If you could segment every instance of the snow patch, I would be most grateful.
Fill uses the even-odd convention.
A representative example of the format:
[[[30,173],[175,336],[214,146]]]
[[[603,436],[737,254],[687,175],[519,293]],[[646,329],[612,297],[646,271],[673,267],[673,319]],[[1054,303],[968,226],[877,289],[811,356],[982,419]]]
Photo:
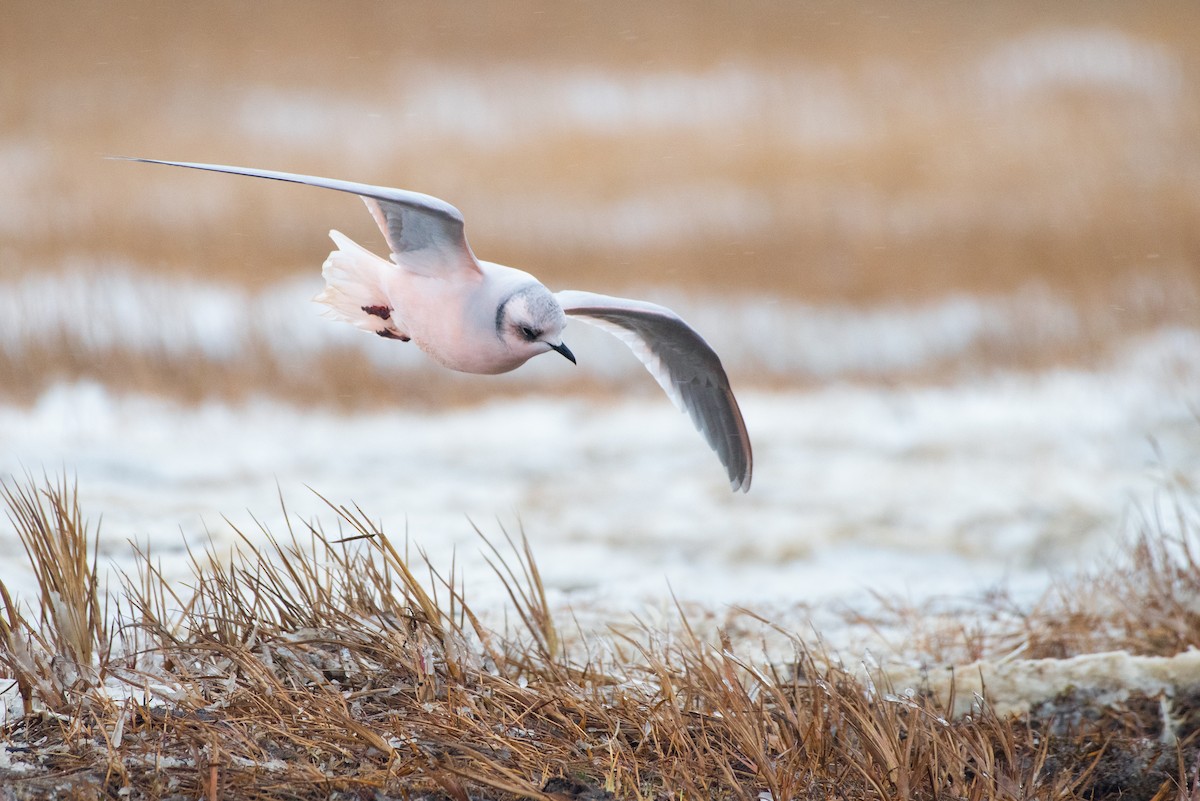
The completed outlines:
[[[442,568],[456,555],[468,578],[471,600],[483,606],[504,600],[484,561],[470,519],[492,538],[522,529],[530,536],[548,586],[558,600],[624,611],[662,598],[668,584],[686,601],[780,605],[869,599],[872,592],[913,596],[968,594],[1002,583],[1035,593],[1054,575],[1092,564],[1117,546],[1130,506],[1151,510],[1164,479],[1200,481],[1200,430],[1191,405],[1200,386],[1198,335],[1181,330],[1135,342],[1106,370],[996,375],[949,386],[861,386],[836,382],[810,391],[742,392],[739,397],[756,450],[755,486],[747,497],[729,493],[719,466],[689,422],[656,392],[612,403],[536,395],[448,411],[347,414],[291,407],[271,400],[190,407],[151,398],[116,398],[94,385],[57,386],[31,408],[0,406],[0,476],[66,472],[77,479],[83,508],[94,520],[103,515],[100,558],[130,568],[130,539],[151,547],[172,580],[187,575],[184,542],[223,553],[237,544],[230,523],[256,537],[255,519],[282,533],[286,523],[274,500],[281,490],[291,515],[336,527],[336,518],[306,486],[339,503],[357,503],[394,536],[410,535]],[[17,566],[24,561],[11,524],[0,520],[0,556]],[[30,576],[18,568],[4,579],[31,599]]]

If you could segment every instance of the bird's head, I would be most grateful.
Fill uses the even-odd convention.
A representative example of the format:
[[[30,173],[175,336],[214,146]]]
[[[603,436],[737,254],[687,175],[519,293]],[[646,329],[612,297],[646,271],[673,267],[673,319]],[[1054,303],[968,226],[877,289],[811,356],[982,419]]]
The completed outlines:
[[[566,322],[565,314],[555,296],[541,283],[531,283],[518,289],[501,300],[496,310],[496,333],[509,349],[528,358],[550,350],[556,351],[575,364],[575,357],[562,341],[562,332]]]

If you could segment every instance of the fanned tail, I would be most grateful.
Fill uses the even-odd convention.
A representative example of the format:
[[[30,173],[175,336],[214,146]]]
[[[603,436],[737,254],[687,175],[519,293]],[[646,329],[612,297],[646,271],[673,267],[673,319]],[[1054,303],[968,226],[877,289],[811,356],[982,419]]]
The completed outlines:
[[[326,288],[313,299],[326,306],[325,315],[334,319],[350,323],[356,327],[383,337],[407,341],[408,337],[396,315],[386,288],[386,279],[389,272],[396,269],[395,265],[370,252],[338,231],[332,230],[330,234],[338,249],[331,252],[323,265],[322,274],[326,281]]]

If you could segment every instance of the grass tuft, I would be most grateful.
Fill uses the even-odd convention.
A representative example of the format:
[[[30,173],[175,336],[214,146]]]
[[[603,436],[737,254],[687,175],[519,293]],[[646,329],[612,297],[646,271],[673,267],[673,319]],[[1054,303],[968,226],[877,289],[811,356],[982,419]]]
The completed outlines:
[[[0,497],[20,538],[40,590],[38,619],[34,623],[22,612],[1,580],[0,595],[4,615],[0,618],[0,635],[3,639],[0,661],[18,682],[27,714],[35,692],[51,710],[63,711],[84,692],[103,683],[111,644],[98,578],[95,548],[100,526],[91,534],[80,510],[76,487],[63,476],[55,481],[45,478],[40,489],[31,477],[24,486],[0,481]]]
[[[16,798],[98,795],[139,798],[419,798],[1056,799],[1095,798],[1195,799],[1200,692],[1183,683],[1106,698],[1081,686],[1019,712],[1001,712],[988,685],[963,708],[955,680],[942,693],[926,666],[925,681],[909,681],[896,669],[846,667],[820,647],[764,620],[756,620],[790,644],[791,658],[767,660],[725,628],[703,633],[680,608],[677,628],[613,632],[600,648],[572,642],[557,623],[528,540],[505,535],[507,548],[483,539],[515,610],[513,630],[490,631],[471,608],[453,567],[443,575],[422,556],[413,562],[361,508],[327,502],[337,521],[336,536],[314,523],[240,534],[242,545],[231,557],[195,553],[189,591],[167,585],[147,551],[135,576],[126,576],[112,626],[106,625],[91,532],[68,482],[3,484],[3,496],[41,587],[42,616],[31,619],[0,582],[0,665],[14,680],[23,705],[3,723],[0,779]],[[1200,591],[1191,527],[1167,538],[1143,534],[1128,568],[1096,580],[1118,603],[1091,607],[1090,639],[1052,628],[1047,606],[1026,616],[1027,633],[1047,633],[1027,651],[1095,656],[1090,649],[1121,647],[1165,656],[1200,635],[1194,610]],[[1010,631],[971,645],[992,659],[1014,634]],[[1044,673],[1072,659],[1038,662]]]

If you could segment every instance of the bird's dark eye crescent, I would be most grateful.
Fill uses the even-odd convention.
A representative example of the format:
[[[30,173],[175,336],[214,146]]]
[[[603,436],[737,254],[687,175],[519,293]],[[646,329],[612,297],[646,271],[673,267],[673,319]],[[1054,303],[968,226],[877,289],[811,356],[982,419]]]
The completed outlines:
[[[527,326],[522,326],[520,329],[522,336],[529,341],[533,341],[537,339],[540,333]]]

